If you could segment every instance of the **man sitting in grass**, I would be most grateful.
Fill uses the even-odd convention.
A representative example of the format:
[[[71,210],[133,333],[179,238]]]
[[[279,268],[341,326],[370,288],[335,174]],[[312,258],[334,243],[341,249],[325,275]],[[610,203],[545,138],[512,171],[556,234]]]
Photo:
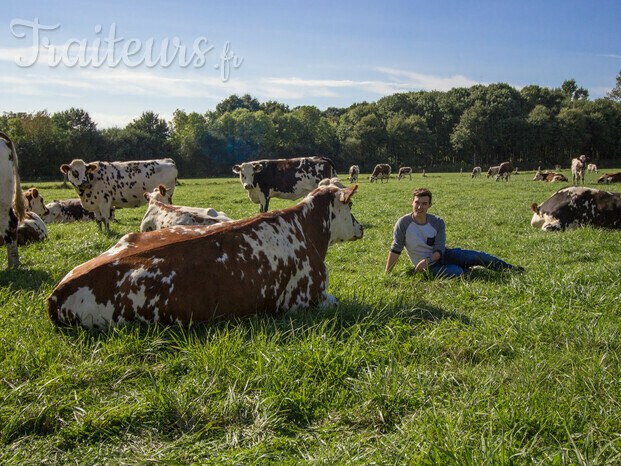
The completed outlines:
[[[412,199],[413,213],[401,217],[397,222],[394,228],[393,240],[388,257],[385,269],[386,273],[390,272],[396,264],[404,247],[417,273],[427,270],[434,276],[440,276],[450,278],[461,276],[468,269],[473,266],[482,266],[497,270],[505,270],[524,271],[522,267],[512,265],[484,252],[455,248],[451,249],[445,247],[446,235],[444,221],[440,217],[426,213],[432,205],[432,194],[428,189],[420,188],[414,190]]]

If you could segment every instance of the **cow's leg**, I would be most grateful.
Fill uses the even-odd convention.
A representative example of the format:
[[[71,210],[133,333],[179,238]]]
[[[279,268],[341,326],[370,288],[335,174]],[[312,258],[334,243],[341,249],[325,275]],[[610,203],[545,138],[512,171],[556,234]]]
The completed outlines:
[[[13,209],[9,209],[9,222],[3,236],[7,249],[8,268],[18,268],[21,264],[19,257],[17,241],[17,232],[18,220],[13,211]]]
[[[104,204],[100,205],[100,211],[101,219],[103,222],[105,226],[105,233],[108,234],[110,233],[109,222],[110,215],[111,209],[111,205],[109,202]]]
[[[269,205],[270,197],[266,195],[264,195],[264,201],[262,198],[260,206],[260,212],[263,213],[268,211]]]

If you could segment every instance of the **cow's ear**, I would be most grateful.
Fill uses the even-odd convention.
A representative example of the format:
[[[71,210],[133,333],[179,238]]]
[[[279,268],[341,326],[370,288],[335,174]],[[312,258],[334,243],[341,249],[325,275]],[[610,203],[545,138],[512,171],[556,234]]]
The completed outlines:
[[[232,167],[232,171],[236,173],[239,173],[241,169],[240,165],[235,165]]]
[[[70,170],[70,166],[67,164],[62,164],[60,167],[60,171],[65,174],[67,174]]]
[[[255,163],[257,164],[253,164],[253,172],[256,173],[260,172],[262,171],[264,167],[263,164],[259,163]]]
[[[540,214],[538,206],[536,203],[532,203],[530,207],[533,212],[539,215]]]
[[[150,193],[146,192],[143,193],[144,198],[148,201],[150,201]]]
[[[357,184],[353,186],[351,186],[341,190],[340,195],[340,201],[346,204],[350,202],[350,198],[357,190],[359,185]]]
[[[96,163],[91,163],[86,166],[86,171],[89,172],[93,172],[97,171],[98,167],[98,164]]]
[[[163,184],[161,184],[157,186],[161,195],[164,196],[166,195],[167,189]]]
[[[37,198],[39,194],[38,189],[36,188],[32,188],[31,191],[33,198]]]

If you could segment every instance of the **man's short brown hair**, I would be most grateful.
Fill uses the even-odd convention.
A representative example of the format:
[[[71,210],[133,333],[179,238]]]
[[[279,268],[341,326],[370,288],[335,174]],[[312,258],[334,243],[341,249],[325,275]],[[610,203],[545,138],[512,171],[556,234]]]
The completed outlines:
[[[418,188],[413,191],[412,195],[412,199],[413,201],[415,197],[422,197],[426,196],[429,197],[429,202],[431,205],[432,201],[432,193],[426,188]]]

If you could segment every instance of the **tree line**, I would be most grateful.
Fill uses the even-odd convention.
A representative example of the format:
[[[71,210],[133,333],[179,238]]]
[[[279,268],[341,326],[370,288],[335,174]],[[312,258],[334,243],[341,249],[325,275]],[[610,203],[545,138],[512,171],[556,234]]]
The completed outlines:
[[[389,162],[395,170],[402,166],[412,166],[415,170],[440,171],[470,170],[474,166],[486,167],[507,160],[524,170],[540,167],[569,166],[571,158],[584,153],[597,163],[613,163],[621,157],[621,71],[616,86],[605,98],[589,100],[588,91],[578,86],[573,78],[554,89],[533,85],[518,90],[507,84],[476,85],[469,88],[455,88],[448,91],[423,91],[393,94],[372,103],[356,103],[347,108],[328,108],[322,111],[313,106],[290,107],[275,101],[261,102],[249,95],[231,95],[218,104],[215,109],[201,114],[177,109],[169,122],[149,110],[122,128],[99,129],[86,110],[74,108],[52,114],[44,110],[34,113],[4,113],[0,118],[0,130],[12,137],[20,158],[20,175],[25,179],[56,179],[60,177],[59,166],[74,159],[116,161],[171,157],[176,161],[181,177],[198,177],[230,175],[233,164],[249,160],[319,155],[332,158],[341,174],[352,164],[358,164],[363,172],[370,172],[375,164]]]

